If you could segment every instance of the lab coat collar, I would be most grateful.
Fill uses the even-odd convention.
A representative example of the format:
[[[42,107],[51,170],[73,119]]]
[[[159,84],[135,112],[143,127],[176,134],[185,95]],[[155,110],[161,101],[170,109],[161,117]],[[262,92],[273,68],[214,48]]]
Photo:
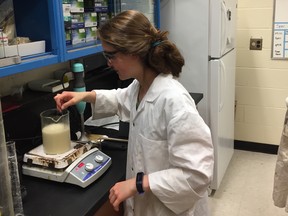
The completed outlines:
[[[159,93],[165,90],[165,88],[169,88],[167,85],[167,78],[169,79],[173,79],[173,76],[170,74],[159,74],[153,81],[146,94],[140,103],[136,111],[135,118],[137,117],[140,112],[144,109],[145,105],[145,103],[152,103],[158,98],[161,93]],[[137,100],[139,89],[139,85],[137,91],[136,89],[134,96],[136,102]],[[136,110],[136,105],[135,108]]]
[[[160,95],[160,92],[164,90],[167,86],[167,78],[173,79],[173,76],[170,74],[159,74],[153,81],[144,98],[143,99],[148,102],[154,102],[156,98]]]
[[[140,103],[137,110],[137,113],[140,113],[144,108],[146,102],[151,103],[153,103],[164,89],[165,88],[167,88],[167,78],[169,79],[173,79],[173,76],[170,74],[159,74],[153,81],[146,94]],[[134,99],[134,103],[136,108],[136,102],[138,97],[139,87],[138,88],[135,92]],[[135,118],[137,115],[136,113],[136,115]]]

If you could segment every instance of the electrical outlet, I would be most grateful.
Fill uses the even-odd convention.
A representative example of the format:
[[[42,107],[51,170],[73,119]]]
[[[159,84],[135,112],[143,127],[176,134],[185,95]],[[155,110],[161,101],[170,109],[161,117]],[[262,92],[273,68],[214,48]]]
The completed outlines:
[[[250,50],[262,50],[262,43],[263,41],[261,37],[261,39],[259,38],[250,38]]]

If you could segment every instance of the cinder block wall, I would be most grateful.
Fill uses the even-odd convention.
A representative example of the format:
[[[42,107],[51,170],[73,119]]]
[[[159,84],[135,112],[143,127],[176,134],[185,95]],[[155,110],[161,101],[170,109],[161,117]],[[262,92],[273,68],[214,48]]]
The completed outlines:
[[[236,89],[236,99],[237,103],[235,121],[235,140],[254,142],[259,143],[279,145],[280,140],[283,127],[283,123],[286,110],[285,98],[288,97],[288,60],[272,60],[271,58],[273,11],[274,0],[238,0],[237,38]],[[250,38],[263,38],[263,46],[262,50],[249,50],[249,44]]]

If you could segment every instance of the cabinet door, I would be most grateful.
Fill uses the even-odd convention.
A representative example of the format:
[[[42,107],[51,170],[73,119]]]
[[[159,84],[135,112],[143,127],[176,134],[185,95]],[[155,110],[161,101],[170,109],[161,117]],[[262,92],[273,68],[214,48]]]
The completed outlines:
[[[2,77],[18,73],[37,68],[61,62],[60,55],[61,40],[58,39],[61,35],[58,29],[59,17],[59,10],[58,6],[57,1],[43,0],[31,0],[27,1],[19,0],[13,0],[15,26],[17,37],[24,37],[28,38],[33,44],[33,46],[26,48],[28,51],[32,49],[37,49],[37,46],[45,47],[43,52],[41,51],[36,54],[32,54],[21,57],[21,63],[4,67],[0,67],[0,77]],[[18,51],[20,49],[18,45]]]

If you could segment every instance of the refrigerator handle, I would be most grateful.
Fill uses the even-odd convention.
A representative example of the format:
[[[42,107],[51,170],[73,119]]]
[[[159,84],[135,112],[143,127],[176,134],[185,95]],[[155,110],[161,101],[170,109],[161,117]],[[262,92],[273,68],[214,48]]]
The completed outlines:
[[[225,101],[223,100],[225,100],[224,93],[225,95],[226,85],[227,85],[226,82],[226,70],[225,65],[221,59],[220,60],[220,96],[219,107],[219,111],[220,113],[224,105]]]
[[[223,34],[222,37],[222,41],[221,45],[222,45],[221,51],[221,55],[223,54],[226,48],[227,44],[230,44],[231,42],[231,38],[228,36],[227,31],[228,33],[227,29],[229,24],[229,20],[228,11],[226,5],[224,1],[221,1],[221,10],[222,14],[221,18],[222,17],[225,19],[221,19],[222,25]],[[231,14],[230,15],[231,17]]]

